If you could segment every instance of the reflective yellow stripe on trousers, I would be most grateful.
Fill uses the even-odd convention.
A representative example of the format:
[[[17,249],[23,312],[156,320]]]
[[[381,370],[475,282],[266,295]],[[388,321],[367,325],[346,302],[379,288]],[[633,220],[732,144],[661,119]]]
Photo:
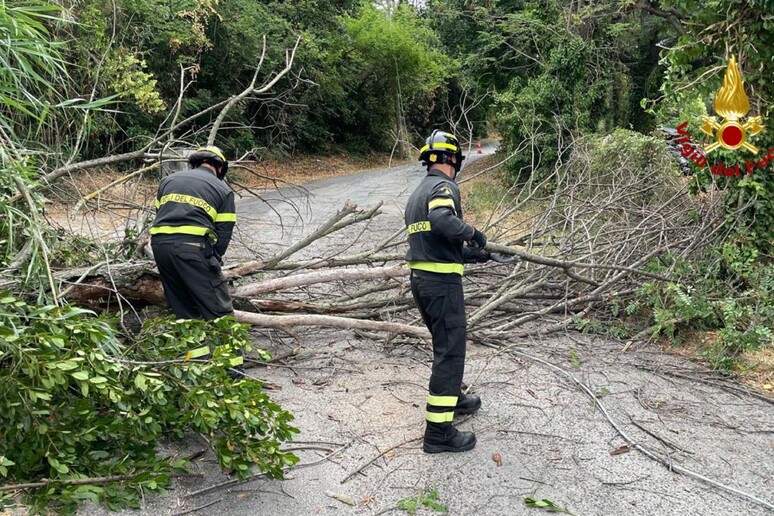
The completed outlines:
[[[449,396],[427,395],[427,402],[428,406],[436,408],[453,408],[457,405],[458,397],[456,396]],[[426,420],[435,423],[444,423],[453,421],[454,414],[453,410],[448,412],[436,412],[426,411]]]
[[[426,411],[426,421],[434,423],[445,423],[453,421],[454,411],[441,413],[437,413]]]
[[[454,407],[457,405],[458,397],[456,396],[444,396],[428,395],[427,400],[427,404],[437,407]]]

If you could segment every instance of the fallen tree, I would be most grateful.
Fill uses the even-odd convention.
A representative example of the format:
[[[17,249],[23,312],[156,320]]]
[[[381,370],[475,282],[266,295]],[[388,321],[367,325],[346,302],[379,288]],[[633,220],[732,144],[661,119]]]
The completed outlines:
[[[466,280],[470,338],[500,341],[577,327],[592,314],[603,313],[610,303],[627,303],[645,282],[672,283],[680,278],[673,258],[700,255],[707,245],[724,236],[722,201],[719,194],[695,198],[665,153],[650,162],[647,175],[636,164],[621,163],[601,171],[593,157],[594,150],[582,141],[575,145],[573,158],[545,178],[532,177],[516,190],[507,193],[486,228],[492,240],[487,249],[521,258],[515,265],[480,265],[471,267]],[[300,251],[340,231],[368,224],[380,214],[380,204],[364,210],[348,202],[326,221],[269,258],[225,265],[226,274],[234,284],[232,291],[240,320],[256,326],[294,332],[300,326],[347,328],[424,338],[428,336],[424,327],[409,324],[414,305],[406,281],[408,270],[401,265],[406,243],[401,228],[364,252],[342,256],[339,252],[313,259],[292,260]],[[113,294],[118,299],[154,304],[163,303],[162,291],[150,261],[55,273],[71,300],[81,304],[104,305]],[[533,213],[528,219],[512,216],[525,210]],[[553,185],[547,196],[546,185]]]

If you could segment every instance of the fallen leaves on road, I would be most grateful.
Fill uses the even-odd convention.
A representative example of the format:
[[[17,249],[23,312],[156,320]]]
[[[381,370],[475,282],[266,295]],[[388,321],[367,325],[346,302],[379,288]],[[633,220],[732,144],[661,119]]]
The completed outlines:
[[[374,497],[370,495],[366,495],[358,501],[358,505],[361,506],[367,506],[376,501]]]
[[[610,454],[612,456],[628,453],[631,449],[629,445],[623,445],[611,451]]]
[[[351,498],[345,495],[334,493],[330,491],[325,491],[326,496],[330,497],[350,506],[356,506],[356,502]]]
[[[559,513],[572,514],[571,512],[564,508],[557,505],[550,500],[546,499],[542,499],[538,500],[531,497],[525,497],[524,502],[527,507],[536,508],[540,508],[545,509],[549,512]]]
[[[500,453],[499,452],[495,452],[492,456],[492,458],[498,467],[502,466],[502,457]]]

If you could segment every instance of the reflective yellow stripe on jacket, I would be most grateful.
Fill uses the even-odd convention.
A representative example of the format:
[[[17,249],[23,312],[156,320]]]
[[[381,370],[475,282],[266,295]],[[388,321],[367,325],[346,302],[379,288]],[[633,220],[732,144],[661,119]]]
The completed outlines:
[[[407,263],[410,269],[438,273],[455,273],[462,276],[464,272],[464,265],[457,263],[445,263],[421,261],[415,261]]]
[[[214,220],[218,213],[211,205],[201,198],[183,194],[168,194],[161,197],[161,199],[157,199],[156,204],[157,209],[168,202],[173,202],[189,204],[201,208],[207,213],[210,218]]]
[[[453,199],[447,198],[441,198],[437,199],[432,199],[428,204],[428,211],[432,210],[439,207],[448,207],[452,209],[452,211],[455,215],[457,214],[455,205]]]
[[[161,199],[156,199],[155,206],[157,210],[163,205],[169,202],[183,203],[195,206],[203,209],[214,222],[236,222],[236,213],[220,213],[203,199],[185,194],[168,194],[161,197]]]
[[[200,236],[204,236],[208,235],[212,238],[216,240],[216,237],[209,228],[197,226],[157,226],[150,229],[150,235],[163,234],[182,234]]]
[[[218,223],[221,222],[236,222],[236,213],[219,213],[214,217],[214,222]]]

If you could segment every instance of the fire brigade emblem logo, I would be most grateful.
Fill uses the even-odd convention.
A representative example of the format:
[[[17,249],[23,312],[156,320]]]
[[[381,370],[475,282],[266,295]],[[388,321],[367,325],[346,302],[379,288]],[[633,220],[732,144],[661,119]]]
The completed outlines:
[[[713,103],[714,110],[723,120],[719,123],[714,116],[701,116],[704,123],[700,128],[703,132],[716,140],[704,147],[705,155],[720,147],[732,151],[742,147],[754,154],[758,153],[759,149],[748,141],[748,138],[757,135],[765,129],[760,116],[750,117],[743,124],[740,120],[746,116],[750,109],[749,100],[744,90],[744,83],[735,57],[733,55],[728,64],[722,86],[718,92]]]

